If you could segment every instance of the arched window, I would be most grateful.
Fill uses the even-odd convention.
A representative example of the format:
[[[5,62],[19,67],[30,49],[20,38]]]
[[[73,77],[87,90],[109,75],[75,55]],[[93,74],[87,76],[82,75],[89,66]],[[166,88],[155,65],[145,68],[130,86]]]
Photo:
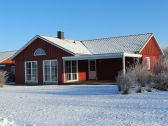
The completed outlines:
[[[39,48],[34,52],[34,56],[42,56],[46,55],[46,52],[41,48]]]

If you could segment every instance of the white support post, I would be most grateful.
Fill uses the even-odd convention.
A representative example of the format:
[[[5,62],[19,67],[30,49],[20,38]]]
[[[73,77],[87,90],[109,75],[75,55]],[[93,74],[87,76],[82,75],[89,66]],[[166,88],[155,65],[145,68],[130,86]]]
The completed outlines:
[[[122,58],[123,68],[123,75],[125,75],[126,71],[125,61],[125,57],[124,54]]]

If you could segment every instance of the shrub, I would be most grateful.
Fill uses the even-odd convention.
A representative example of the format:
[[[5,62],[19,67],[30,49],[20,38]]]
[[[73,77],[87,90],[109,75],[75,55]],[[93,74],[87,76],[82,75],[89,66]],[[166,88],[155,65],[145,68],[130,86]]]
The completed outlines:
[[[136,93],[141,93],[142,92],[142,88],[140,86],[136,91]]]
[[[127,72],[124,76],[123,72],[119,72],[118,76],[117,76],[116,80],[118,84],[118,87],[119,91],[122,91],[122,94],[129,94],[129,91],[131,87],[132,87],[134,83],[134,79],[131,72]]]
[[[156,75],[155,74],[154,84],[155,82],[154,88],[161,90],[168,90],[168,48],[166,48],[162,51],[164,51],[164,56],[162,56],[160,60],[158,60],[160,61],[156,63],[155,67],[155,71]]]
[[[168,73],[166,72],[160,72],[162,73],[157,73],[159,74],[155,75],[154,83],[155,82],[154,88],[161,90],[168,90]]]
[[[121,71],[116,79],[119,85],[118,84],[118,89],[124,93],[122,94],[128,94],[131,87],[135,87],[137,88],[136,92],[139,93],[143,92],[142,91],[142,88],[150,92],[152,91],[151,88],[155,88],[161,90],[168,90],[168,48],[164,49],[164,56],[162,56],[160,60],[159,59],[157,64],[156,62],[155,69],[155,74],[153,74],[149,71],[147,71],[146,67],[140,64],[136,64],[127,68],[125,76]],[[143,88],[144,87],[146,88]]]
[[[123,94],[129,93],[130,88],[133,87],[137,87],[137,91],[135,92],[140,93],[142,92],[142,87],[147,87],[149,91],[151,88],[151,83],[153,79],[153,74],[152,76],[151,72],[147,71],[145,67],[144,66],[140,64],[136,64],[136,65],[131,66],[125,71],[127,71],[125,75],[124,76],[122,72],[119,73],[117,78],[116,78],[118,85],[118,89],[123,92]]]
[[[7,72],[3,71],[0,71],[0,87],[4,87],[3,86],[6,81],[7,77]]]

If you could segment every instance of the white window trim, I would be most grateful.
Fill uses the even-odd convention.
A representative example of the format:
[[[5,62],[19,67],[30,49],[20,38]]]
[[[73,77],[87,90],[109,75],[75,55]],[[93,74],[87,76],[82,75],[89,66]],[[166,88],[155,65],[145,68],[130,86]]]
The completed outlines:
[[[46,54],[45,50],[41,48],[39,48],[35,50],[34,55],[35,56],[45,56]],[[41,50],[45,53],[37,55],[36,53],[38,53],[36,52],[40,50]]]
[[[58,62],[55,58],[55,60],[43,60],[43,83],[58,83]],[[57,63],[57,80],[56,81],[52,81],[50,77],[50,81],[46,81],[45,78],[45,70],[44,66],[45,68],[45,63],[44,65],[45,61],[50,61],[50,65],[51,65],[51,61],[56,61]],[[51,66],[50,68],[50,76],[51,74]]]
[[[63,61],[63,69],[64,75],[63,73],[64,77],[64,82],[72,82],[80,80],[79,79],[78,65],[78,60],[76,60],[76,64],[77,74],[76,72],[77,76],[77,79],[75,80],[66,80],[66,79],[65,75],[66,77],[65,73],[66,75],[65,70],[65,62],[67,61]],[[73,63],[71,62],[75,60],[70,60],[71,64]],[[71,72],[72,70],[72,64],[71,66]],[[72,74],[70,75],[72,76]],[[72,78],[73,77],[71,77],[71,78]]]
[[[146,68],[149,72],[151,69],[151,61],[150,57],[145,57],[146,67]],[[149,60],[149,65],[148,67],[147,60]]]
[[[37,61],[25,61],[24,65],[25,67],[25,83],[38,83],[38,63]],[[27,74],[26,63],[29,63],[27,62],[31,62],[31,68],[32,68],[32,62],[33,62],[37,63],[37,80],[35,81],[30,80],[32,81],[28,80],[27,79]],[[31,73],[32,73],[32,69],[31,69]],[[32,74],[30,75],[32,76]]]

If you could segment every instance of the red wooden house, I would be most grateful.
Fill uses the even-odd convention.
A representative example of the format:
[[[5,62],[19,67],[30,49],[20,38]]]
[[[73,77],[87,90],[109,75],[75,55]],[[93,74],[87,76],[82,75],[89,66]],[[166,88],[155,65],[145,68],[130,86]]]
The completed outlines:
[[[110,80],[115,81],[115,77],[117,76],[118,72],[122,70],[125,74],[126,67],[133,63],[137,61],[141,61],[142,63],[147,65],[147,70],[153,70],[154,65],[163,53],[160,47],[154,37],[152,33],[117,37],[89,40],[82,41],[66,39],[64,37],[64,32],[59,31],[57,37],[53,37],[37,35],[32,39],[15,54],[13,58],[16,64],[16,83],[21,84],[25,83],[32,84],[30,83],[45,84],[58,84],[67,83],[75,81],[98,80]]]

